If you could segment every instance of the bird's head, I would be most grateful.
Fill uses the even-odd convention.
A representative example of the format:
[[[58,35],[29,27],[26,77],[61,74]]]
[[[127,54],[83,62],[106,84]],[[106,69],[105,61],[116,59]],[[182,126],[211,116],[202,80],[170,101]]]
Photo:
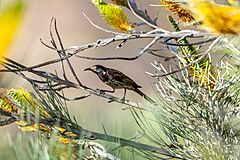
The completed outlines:
[[[95,65],[89,68],[84,69],[84,71],[91,71],[97,74],[106,72],[106,70],[107,68],[101,65]]]

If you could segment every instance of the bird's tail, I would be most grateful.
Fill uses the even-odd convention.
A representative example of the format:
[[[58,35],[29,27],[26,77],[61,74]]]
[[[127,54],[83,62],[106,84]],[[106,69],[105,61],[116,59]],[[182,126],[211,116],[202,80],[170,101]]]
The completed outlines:
[[[146,100],[151,103],[155,105],[158,104],[148,96],[141,91],[137,88],[138,89],[133,90]]]

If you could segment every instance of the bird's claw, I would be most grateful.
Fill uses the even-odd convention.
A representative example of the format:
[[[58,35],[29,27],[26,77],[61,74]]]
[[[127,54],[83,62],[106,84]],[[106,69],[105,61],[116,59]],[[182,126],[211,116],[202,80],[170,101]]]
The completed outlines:
[[[112,103],[113,101],[114,100],[109,100],[108,103]]]
[[[123,103],[128,103],[130,101],[124,98],[122,98],[121,101]]]
[[[105,91],[100,89],[97,89],[95,90],[99,92],[99,95],[104,95],[105,93]]]

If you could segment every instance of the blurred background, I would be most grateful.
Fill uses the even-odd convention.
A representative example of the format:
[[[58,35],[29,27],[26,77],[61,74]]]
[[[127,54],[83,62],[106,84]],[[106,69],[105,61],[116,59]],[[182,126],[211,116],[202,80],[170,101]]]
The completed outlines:
[[[112,37],[112,35],[103,32],[93,27],[86,19],[81,12],[83,12],[96,24],[104,28],[112,30],[102,19],[97,10],[90,0],[0,0],[0,55],[8,57],[17,61],[25,65],[34,65],[52,59],[57,58],[57,54],[40,43],[40,37],[44,42],[48,43],[49,35],[49,27],[51,18],[54,17],[57,19],[57,25],[65,47],[76,45],[81,45],[97,41],[95,40]],[[71,114],[75,116],[80,124],[87,129],[100,132],[103,132],[103,125],[109,135],[117,135],[121,137],[130,138],[136,133],[137,127],[133,119],[129,110],[122,110],[125,106],[113,103],[107,103],[107,100],[100,97],[92,96],[81,101],[68,103]],[[158,98],[154,91],[154,80],[144,72],[147,71],[154,71],[150,64],[154,60],[161,60],[148,54],[139,59],[132,61],[93,61],[74,58],[71,60],[75,67],[82,82],[87,85],[93,88],[110,89],[105,85],[92,73],[82,71],[86,68],[96,64],[102,64],[106,66],[118,69],[134,79],[137,83],[143,87],[142,91],[156,99]],[[120,49],[115,49],[118,44],[117,42],[106,47],[87,50],[78,54],[96,57],[121,56],[135,56],[150,40],[138,40],[136,41],[130,41]],[[161,27],[166,29],[170,28],[166,18],[167,12],[159,7],[152,7],[148,4],[159,4],[159,0],[138,0],[137,2],[141,8],[146,8],[151,17],[155,17],[159,15],[158,21]],[[31,86],[25,81],[13,74],[5,74],[1,73],[0,78],[1,88],[12,88],[23,87],[32,90]],[[19,130],[15,124],[0,128],[0,139],[1,143],[0,148],[0,157],[5,156],[1,155],[8,147],[8,135],[14,139]],[[131,91],[127,93],[127,98],[133,101],[144,104],[143,99]],[[72,90],[67,93],[68,97],[80,96],[85,93]],[[126,9],[124,9],[128,15],[131,22],[140,22]],[[50,71],[59,70],[59,65],[54,65],[43,68]],[[122,98],[123,90],[118,90],[113,94]],[[144,30],[148,30],[148,27],[139,27]],[[167,55],[166,50],[160,54]],[[160,45],[155,47],[160,49]]]

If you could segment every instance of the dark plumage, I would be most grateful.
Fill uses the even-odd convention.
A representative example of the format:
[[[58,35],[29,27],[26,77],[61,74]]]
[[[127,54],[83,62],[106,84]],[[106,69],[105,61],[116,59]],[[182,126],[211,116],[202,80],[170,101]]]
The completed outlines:
[[[123,73],[117,70],[110,68],[105,67],[101,65],[95,65],[90,68],[87,68],[83,71],[91,71],[96,74],[98,75],[98,76],[102,81],[103,82],[112,88],[114,89],[112,91],[104,90],[102,91],[107,92],[112,92],[112,94],[115,90],[116,89],[124,89],[124,95],[123,100],[125,100],[126,92],[126,90],[131,90],[137,93],[141,96],[143,97],[147,100],[152,103],[157,103],[154,101],[138,89],[142,87],[138,85],[134,82],[134,81]]]

